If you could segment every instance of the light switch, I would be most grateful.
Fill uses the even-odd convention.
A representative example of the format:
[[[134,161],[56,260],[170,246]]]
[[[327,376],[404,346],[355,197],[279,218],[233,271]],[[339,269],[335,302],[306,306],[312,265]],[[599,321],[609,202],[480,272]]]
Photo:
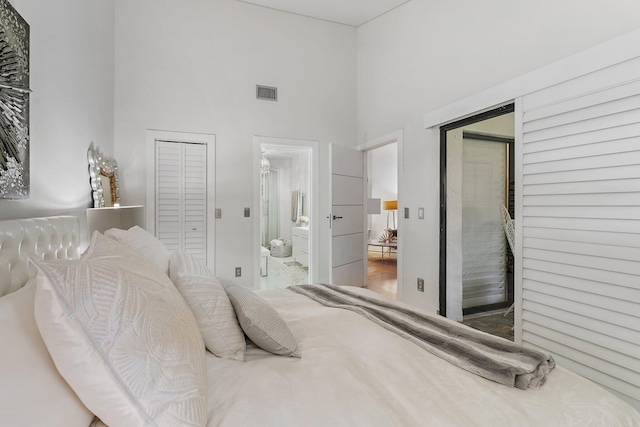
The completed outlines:
[[[221,208],[216,208],[215,211],[215,218],[218,219],[222,218],[222,212]]]
[[[404,209],[404,217],[405,219],[409,219],[410,215],[410,209],[406,207]]]
[[[418,219],[424,219],[424,208],[418,208]]]
[[[250,217],[250,208],[244,208],[244,217]]]

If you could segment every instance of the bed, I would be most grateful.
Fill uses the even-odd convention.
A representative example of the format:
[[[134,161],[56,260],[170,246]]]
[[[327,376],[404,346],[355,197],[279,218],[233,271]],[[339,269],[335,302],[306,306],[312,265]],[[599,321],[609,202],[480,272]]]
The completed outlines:
[[[203,264],[184,253],[168,253],[141,230],[113,230],[110,236],[94,235],[87,251],[79,254],[79,220],[71,216],[0,221],[0,347],[2,351],[0,405],[0,426],[199,426],[640,426],[640,416],[632,407],[592,382],[558,366],[546,373],[544,384],[524,389],[501,384],[464,370],[355,311],[328,306],[291,290],[250,291],[228,280],[213,277]],[[365,289],[348,289],[348,297],[389,302]],[[134,322],[147,319],[135,327],[126,329],[126,322]]]

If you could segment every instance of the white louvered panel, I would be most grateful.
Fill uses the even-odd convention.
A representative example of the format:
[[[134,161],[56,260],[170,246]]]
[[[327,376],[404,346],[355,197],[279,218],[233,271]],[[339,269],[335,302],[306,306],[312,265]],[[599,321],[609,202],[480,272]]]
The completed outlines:
[[[527,301],[537,302],[539,304],[564,310],[568,312],[598,320],[606,323],[613,324],[632,330],[637,330],[640,318],[615,311],[584,304],[577,302],[548,295],[532,290],[528,290],[523,293],[526,297]],[[597,337],[593,338],[597,341]]]
[[[636,81],[640,75],[640,57],[638,57],[573,79],[560,84],[549,87],[528,95],[523,100],[523,108],[525,112],[540,109],[591,93],[602,91],[610,91],[621,85]]]
[[[639,387],[625,380],[624,375],[629,373],[630,370],[615,365],[609,366],[605,363],[604,369],[593,369],[593,366],[599,366],[603,365],[603,360],[586,353],[538,335],[532,334],[527,334],[527,338],[532,342],[532,346],[537,349],[546,350],[550,349],[560,356],[556,356],[558,363],[570,369],[579,369],[575,371],[587,378],[597,382],[617,393],[630,399],[636,400],[640,398]],[[581,370],[578,365],[585,367]],[[611,368],[615,368],[613,373]]]
[[[575,158],[556,161],[532,163],[533,162],[526,162],[523,167],[523,174],[537,174],[564,171],[594,169],[632,165],[637,165],[640,160],[640,151],[633,152],[606,154],[582,158]],[[597,174],[598,170],[591,172]],[[597,175],[591,177],[597,179]]]
[[[574,348],[569,345],[559,336],[541,328],[537,328],[538,335],[531,332],[527,333],[527,337],[536,347],[544,349],[550,349],[554,352],[561,355],[567,360],[589,367],[598,366],[599,369],[591,369],[582,373],[588,378],[598,378],[594,373],[599,372],[606,375],[599,378],[602,384],[614,390],[624,394],[634,399],[640,398],[640,388],[636,380],[637,371],[634,371],[635,366],[628,368],[617,364],[611,363],[607,360],[591,355],[598,352],[603,348],[596,346],[584,348],[588,346],[583,346],[579,349]],[[549,335],[558,340],[548,338]]]
[[[624,246],[597,244],[582,242],[562,241],[554,239],[532,238],[525,238],[525,246],[529,249],[534,249],[546,251],[592,256],[630,261],[637,261],[640,257],[640,248],[632,248]]]
[[[575,173],[569,174],[555,173],[551,173],[536,175],[529,175],[525,181],[526,186],[524,195],[568,194],[595,194],[627,192],[631,191],[640,186],[640,179],[635,177],[636,172],[631,170],[633,168],[638,169],[637,166],[627,168],[623,167],[615,168],[616,176],[610,176],[610,174],[599,173],[600,180],[590,180],[587,178],[594,178],[592,171],[583,171],[584,173]],[[556,178],[554,182],[545,181],[544,183],[542,178],[549,180]],[[564,177],[566,182],[561,182]]]
[[[524,257],[523,262],[524,272],[528,268],[545,272],[551,272],[562,276],[575,277],[579,279],[597,281],[606,283],[610,283],[615,286],[620,286],[624,287],[637,288],[638,284],[637,277],[632,274],[627,274],[616,271],[611,271],[595,269],[588,267],[582,267],[574,265],[569,268],[565,265],[561,263],[538,260]]]
[[[525,310],[523,317],[532,323],[536,323],[531,315],[537,315],[552,319],[558,322],[558,328],[562,328],[561,324],[566,324],[568,328],[571,325],[580,327],[588,331],[593,332],[598,339],[603,339],[606,337],[611,337],[623,341],[634,343],[638,343],[640,338],[640,331],[622,327],[611,330],[611,323],[607,321],[602,321],[586,316],[579,315],[566,310],[553,307],[543,304],[539,304],[532,301],[527,301],[524,306]]]
[[[612,232],[604,233],[596,231],[576,229],[556,228],[526,227],[524,230],[523,238],[535,237],[550,240],[558,240],[574,242],[579,242],[608,245],[616,245],[624,247],[633,247],[640,248],[640,235],[632,233],[618,233]]]
[[[206,167],[207,149],[206,145],[200,144],[184,144],[185,156],[185,176],[184,180],[185,210],[185,250],[203,260],[206,260],[206,219],[207,215],[206,210]]]
[[[549,188],[549,192],[544,195],[536,196],[525,196],[524,203],[530,206],[560,206],[564,205],[579,206],[637,206],[640,202],[640,194],[632,192],[625,192],[606,194],[590,194],[586,193],[578,194],[566,194],[562,192],[552,193],[556,190],[553,186]]]
[[[569,367],[626,397],[636,408],[640,406],[640,80],[640,57],[522,97],[523,112],[521,214],[522,280],[521,337],[524,344],[550,351]]]
[[[588,94],[567,99],[561,102],[555,103],[535,109],[528,109],[523,118],[527,123],[553,116],[586,108],[625,98],[633,95],[640,94],[640,79],[631,82],[587,93]]]
[[[595,105],[565,112],[560,114],[548,116],[548,117],[526,122],[523,130],[528,133],[532,133],[538,130],[544,130],[556,127],[579,123],[589,120],[593,123],[598,119],[607,116],[619,114],[623,117],[625,116],[619,113],[626,113],[636,111],[640,108],[640,96],[635,95],[630,97],[627,93],[627,97],[608,101],[604,104],[600,103]]]
[[[505,260],[506,242],[499,210],[505,199],[506,177],[506,145],[464,137],[463,142],[462,222],[463,258],[462,267],[462,309],[504,302],[506,298],[506,264]]]
[[[576,122],[550,128],[545,128],[525,134],[523,140],[526,143],[551,139],[608,129],[633,123],[638,123],[640,120],[640,110],[633,110],[616,114],[608,115],[589,120],[581,121]]]
[[[170,250],[178,250],[181,246],[181,240],[180,231],[176,224],[180,223],[182,219],[181,196],[181,149],[174,144],[172,144],[162,141],[156,141],[156,225],[155,223],[156,237]]]
[[[620,379],[640,387],[640,362],[632,356],[611,349],[603,345],[582,339],[572,334],[580,330],[577,328],[569,328],[568,333],[563,333],[550,328],[537,324],[530,324],[529,333],[539,336],[545,337],[545,339],[559,343],[574,350],[587,354],[599,354],[597,362],[603,367],[603,371]],[[587,337],[592,334],[586,334]]]
[[[582,279],[574,277],[560,275],[545,271],[526,269],[523,276],[532,283],[539,282],[560,286],[564,288],[571,289],[598,296],[604,296],[610,298],[615,298],[616,301],[624,301],[619,305],[613,309],[618,309],[622,312],[628,314],[635,314],[636,304],[640,303],[640,289],[636,289],[599,281]]]
[[[540,152],[532,152],[527,154],[527,162],[532,163],[556,161],[568,159],[574,159],[595,156],[608,155],[614,153],[629,153],[638,151],[638,144],[636,138],[624,138],[618,140],[598,142],[584,145],[572,146],[561,148],[559,147],[552,150],[547,150]]]
[[[636,261],[630,261],[611,258],[606,258],[576,254],[556,252],[555,251],[541,250],[529,248],[525,248],[523,254],[526,258],[531,259],[554,262],[568,266],[586,267],[596,270],[600,270],[612,272],[620,272],[632,275],[640,275],[640,263]]]
[[[583,289],[573,289],[565,287],[562,279],[558,278],[544,282],[531,280],[531,285],[538,292],[545,295],[568,300],[591,306],[613,311],[628,315],[637,317],[636,309],[637,307],[637,302],[631,301],[625,301],[613,296],[606,296],[588,293]]]
[[[565,218],[599,218],[616,219],[633,220],[640,217],[640,206],[620,206],[616,207],[604,206],[593,206],[589,207],[575,206],[552,207],[536,206],[532,206],[523,208],[523,214],[534,217]]]
[[[638,135],[638,129],[640,129],[640,123],[636,122],[613,128],[609,128],[597,131],[586,133],[580,133],[573,135],[568,135],[540,141],[529,141],[523,147],[523,152],[527,154],[544,151],[551,151],[556,149],[577,146],[582,146],[590,144],[618,140],[622,139],[633,138]]]
[[[526,217],[523,220],[523,226],[555,228],[562,228],[578,230],[583,230],[627,233],[640,233],[640,224],[634,221],[624,222],[615,219],[565,218],[555,218],[550,222],[548,218]]]
[[[183,143],[163,141],[156,141],[156,236],[171,250],[182,250],[193,254],[206,261],[206,208],[207,188],[206,184],[207,148],[204,144]]]

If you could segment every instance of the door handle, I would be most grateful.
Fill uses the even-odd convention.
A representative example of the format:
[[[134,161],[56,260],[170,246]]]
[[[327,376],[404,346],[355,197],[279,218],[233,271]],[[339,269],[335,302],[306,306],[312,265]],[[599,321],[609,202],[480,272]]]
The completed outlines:
[[[337,219],[341,219],[344,217],[340,216],[333,215],[333,220]]]

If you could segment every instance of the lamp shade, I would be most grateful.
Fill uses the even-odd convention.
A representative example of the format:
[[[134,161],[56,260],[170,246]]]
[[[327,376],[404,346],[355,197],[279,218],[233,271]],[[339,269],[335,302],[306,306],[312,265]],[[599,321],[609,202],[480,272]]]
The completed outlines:
[[[386,200],[388,201],[383,201],[383,210],[397,210],[397,200]]]

